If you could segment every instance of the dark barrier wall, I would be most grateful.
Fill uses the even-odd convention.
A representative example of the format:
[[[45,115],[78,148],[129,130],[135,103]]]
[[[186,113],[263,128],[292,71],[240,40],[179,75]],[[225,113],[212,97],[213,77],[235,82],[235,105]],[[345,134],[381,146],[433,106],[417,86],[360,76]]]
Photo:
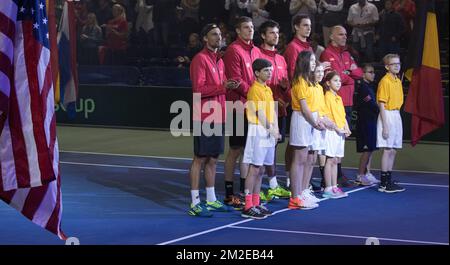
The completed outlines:
[[[192,91],[190,88],[174,87],[162,87],[124,86],[80,85],[79,90],[79,100],[77,103],[77,113],[75,119],[69,121],[66,114],[61,106],[57,106],[57,122],[68,124],[84,124],[93,125],[116,126],[146,127],[151,128],[162,128],[166,129],[170,127],[170,122],[177,114],[170,114],[170,107],[172,103],[179,100],[188,102],[191,106],[192,98]],[[445,126],[426,136],[423,140],[445,142],[449,142],[449,125],[447,121]],[[410,139],[410,114],[402,112],[404,124],[404,139]],[[445,116],[448,121],[449,100],[446,96],[444,99],[445,107]]]

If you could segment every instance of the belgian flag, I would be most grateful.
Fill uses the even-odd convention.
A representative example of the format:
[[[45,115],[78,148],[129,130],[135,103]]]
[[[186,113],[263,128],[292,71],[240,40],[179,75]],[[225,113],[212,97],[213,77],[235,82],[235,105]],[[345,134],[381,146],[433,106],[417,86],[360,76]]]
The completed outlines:
[[[434,0],[417,0],[417,10],[406,63],[407,70],[405,75],[411,83],[405,104],[405,111],[412,114],[411,127],[411,144],[414,146],[425,135],[438,128],[443,126],[445,121],[444,112],[444,106],[441,79],[438,34]]]

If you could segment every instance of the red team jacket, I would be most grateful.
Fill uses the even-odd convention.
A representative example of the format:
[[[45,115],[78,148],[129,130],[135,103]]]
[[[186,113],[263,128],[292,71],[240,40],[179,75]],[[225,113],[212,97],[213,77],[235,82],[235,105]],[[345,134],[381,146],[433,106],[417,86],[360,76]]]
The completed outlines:
[[[224,63],[217,53],[211,51],[206,47],[196,55],[193,59],[190,66],[190,76],[192,83],[193,93],[201,93],[201,105],[194,103],[193,108],[195,108],[193,118],[194,121],[204,121],[206,117],[210,116],[213,112],[212,110],[206,113],[202,113],[201,116],[196,114],[200,114],[202,109],[205,104],[210,104],[206,107],[213,107],[214,101],[219,103],[222,108],[221,116],[214,116],[214,121],[224,123],[226,110],[225,109],[226,92],[225,83],[226,80]]]
[[[277,101],[280,99],[287,103],[291,103],[290,94],[291,89],[289,85],[288,88],[284,89],[280,86],[280,83],[283,78],[288,78],[287,64],[283,56],[279,55],[276,50],[272,51],[260,48],[261,53],[261,57],[271,62],[273,66],[273,70],[272,79],[268,82],[268,86],[272,89],[274,100]],[[278,105],[278,116],[281,117],[287,116],[287,112],[286,107],[281,107],[281,105]]]
[[[335,71],[339,73],[341,78],[342,86],[338,93],[341,97],[343,101],[344,106],[353,106],[354,80],[361,79],[363,74],[363,70],[359,67],[350,72],[350,67],[352,64],[356,64],[353,58],[350,54],[345,47],[334,47],[330,43],[321,55],[320,61],[322,62],[327,61],[331,63],[331,68]],[[349,74],[343,73],[348,69]]]
[[[254,60],[261,57],[261,53],[258,47],[254,46],[252,42],[249,44],[246,43],[238,37],[237,40],[230,44],[226,50],[223,59],[225,63],[225,72],[228,79],[232,79],[241,83],[237,89],[231,89],[227,91],[226,99],[232,101],[236,101],[240,100],[245,104],[248,91],[254,80],[254,76],[252,68],[252,64]]]
[[[294,75],[296,61],[300,52],[304,50],[308,50],[313,51],[312,48],[308,42],[304,42],[300,40],[296,37],[294,37],[294,38],[288,45],[283,55],[286,61],[288,67],[289,79],[291,82]]]

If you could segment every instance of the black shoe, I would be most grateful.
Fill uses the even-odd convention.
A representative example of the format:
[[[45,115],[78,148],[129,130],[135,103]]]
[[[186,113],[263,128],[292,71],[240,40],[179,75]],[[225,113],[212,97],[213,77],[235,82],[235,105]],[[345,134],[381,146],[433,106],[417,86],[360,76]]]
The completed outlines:
[[[224,199],[224,203],[229,206],[234,208],[236,210],[243,210],[245,203],[242,201],[236,196],[233,195],[229,197]]]
[[[348,188],[354,187],[358,186],[354,182],[349,180],[346,176],[342,175],[344,176],[338,177],[337,182],[338,186]]]
[[[270,216],[274,213],[273,212],[269,210],[269,209],[262,205],[259,205],[254,208],[257,208],[260,212],[260,213],[266,216]]]
[[[263,219],[267,217],[267,216],[261,213],[256,207],[252,207],[247,210],[244,209],[241,214],[242,217],[246,218],[259,219]]]
[[[381,183],[378,189],[378,191],[382,192],[391,193],[401,192],[405,191],[405,188],[401,187],[394,182],[396,181],[388,181],[390,182],[382,183]]]

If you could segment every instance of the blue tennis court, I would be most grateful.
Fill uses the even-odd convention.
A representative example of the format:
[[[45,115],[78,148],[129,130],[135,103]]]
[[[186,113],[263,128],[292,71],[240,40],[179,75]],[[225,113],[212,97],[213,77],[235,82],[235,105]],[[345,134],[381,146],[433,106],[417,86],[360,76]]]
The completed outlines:
[[[367,238],[376,237],[382,245],[396,244],[449,245],[449,220],[449,173],[440,173],[409,171],[394,171],[395,178],[408,190],[397,194],[379,193],[375,187],[360,187],[349,190],[349,198],[322,201],[319,208],[308,211],[287,209],[287,200],[274,200],[267,205],[276,214],[263,220],[251,220],[240,217],[240,212],[217,213],[211,218],[190,217],[187,213],[189,202],[189,159],[77,152],[61,152],[61,169],[64,173],[62,189],[63,199],[63,228],[67,236],[79,238],[80,244],[140,244],[227,245],[285,245],[320,244],[335,245],[350,244],[354,245],[365,244]],[[58,238],[25,219],[15,210],[3,203],[0,207],[0,243],[5,244],[63,244]],[[223,162],[219,162],[217,170],[216,187],[219,197],[223,198]],[[349,175],[355,175],[355,169],[346,169]],[[314,169],[313,177],[319,175],[318,169]],[[267,188],[267,181],[263,179],[263,188]]]

